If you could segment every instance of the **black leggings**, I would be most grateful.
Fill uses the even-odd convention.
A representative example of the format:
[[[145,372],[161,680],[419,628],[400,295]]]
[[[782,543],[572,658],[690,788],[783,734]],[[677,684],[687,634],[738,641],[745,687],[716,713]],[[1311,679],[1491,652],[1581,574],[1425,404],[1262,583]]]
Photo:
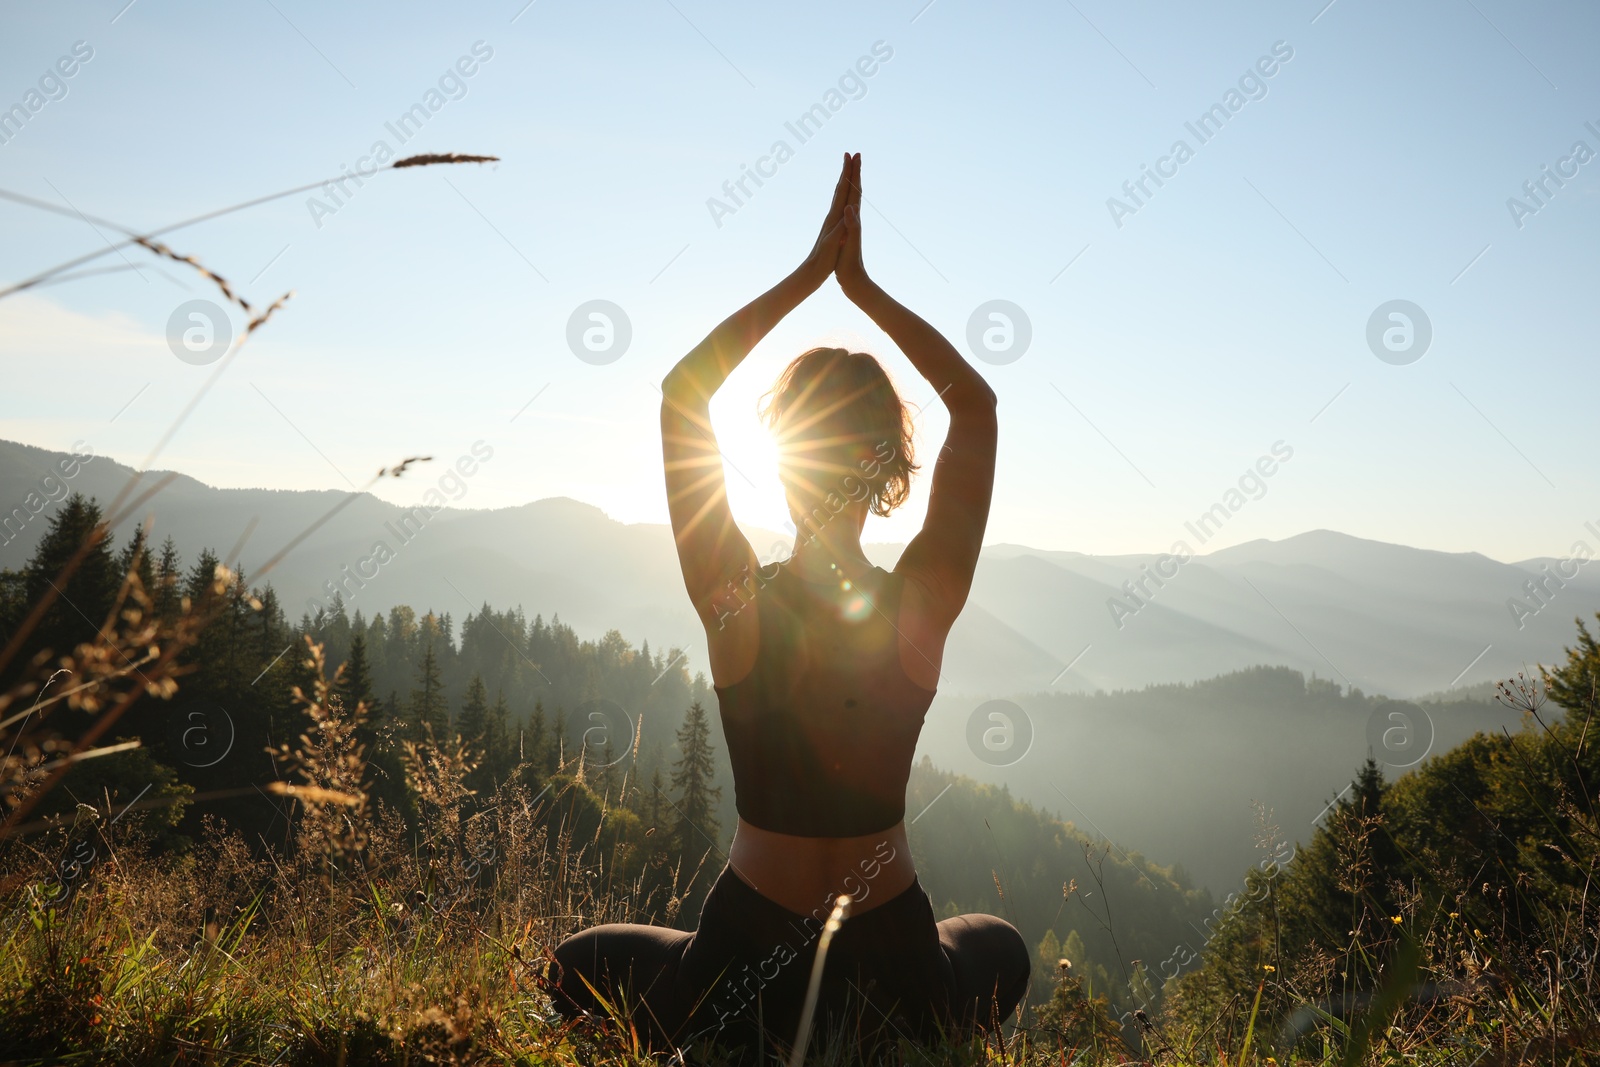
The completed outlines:
[[[550,979],[557,1008],[570,1019],[585,1011],[601,1016],[611,1015],[588,988],[592,985],[654,1048],[683,1047],[708,1037],[727,1048],[787,1047],[794,1041],[825,913],[805,917],[779,906],[724,867],[702,906],[698,928],[694,933],[647,925],[606,924],[577,933],[557,946]],[[1031,955],[1014,926],[994,916],[971,914],[936,922],[928,896],[916,880],[902,894],[845,922],[831,942],[816,1017],[819,1028],[847,1025],[853,1033],[891,1042],[898,1036],[920,1041],[963,1036],[1009,1018],[1026,991]]]

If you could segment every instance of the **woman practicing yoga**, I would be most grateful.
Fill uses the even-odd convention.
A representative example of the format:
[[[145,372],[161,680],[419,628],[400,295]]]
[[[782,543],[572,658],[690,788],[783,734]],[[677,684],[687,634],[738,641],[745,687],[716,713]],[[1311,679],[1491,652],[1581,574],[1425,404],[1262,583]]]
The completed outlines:
[[[595,989],[658,1049],[704,1038],[769,1053],[793,1043],[823,925],[839,895],[850,896],[849,912],[827,955],[817,1019],[886,1038],[968,1034],[1008,1018],[1026,990],[1030,954],[1015,928],[992,915],[964,915],[938,922],[914,870],[904,817],[906,787],[916,741],[937,685],[945,640],[968,595],[990,506],[997,434],[995,394],[944,337],[871,281],[861,260],[860,155],[848,155],[819,237],[801,267],[722,323],[665,377],[661,415],[666,486],[684,581],[708,635],[710,668],[733,770],[738,823],[726,865],[709,891],[695,932],[614,923],[582,931],[557,946],[552,978],[563,1014],[605,1013]],[[778,442],[781,478],[798,535],[789,560],[763,568],[731,515],[709,412],[710,398],[759,341],[832,274],[848,297],[891,338],[949,408],[949,432],[934,471],[925,523],[890,573],[869,563],[859,541],[868,513],[886,516],[907,498],[913,470],[912,417],[878,362],[870,355],[820,347],[800,355],[783,371],[762,411]]]

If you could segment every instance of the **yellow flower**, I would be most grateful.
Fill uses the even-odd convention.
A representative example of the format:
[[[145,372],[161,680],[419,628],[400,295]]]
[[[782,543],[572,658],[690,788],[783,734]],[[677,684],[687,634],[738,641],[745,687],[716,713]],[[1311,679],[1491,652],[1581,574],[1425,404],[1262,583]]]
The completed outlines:
[[[1459,912],[1451,912],[1448,916],[1452,919],[1459,919],[1460,915]]]
[[[1396,925],[1400,925],[1403,921],[1402,916],[1397,915],[1391,917],[1391,922]]]
[[[1276,968],[1272,965],[1268,964],[1263,966],[1263,970],[1267,973],[1275,973]]]

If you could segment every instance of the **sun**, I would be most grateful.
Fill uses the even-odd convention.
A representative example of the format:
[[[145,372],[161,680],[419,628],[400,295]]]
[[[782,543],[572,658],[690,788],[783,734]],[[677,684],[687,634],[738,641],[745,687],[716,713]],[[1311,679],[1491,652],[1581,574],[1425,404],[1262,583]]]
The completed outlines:
[[[753,402],[724,407],[713,405],[713,425],[722,457],[724,474],[730,506],[736,518],[743,524],[780,531],[789,520],[787,505],[778,473],[779,450],[776,439],[755,413]]]

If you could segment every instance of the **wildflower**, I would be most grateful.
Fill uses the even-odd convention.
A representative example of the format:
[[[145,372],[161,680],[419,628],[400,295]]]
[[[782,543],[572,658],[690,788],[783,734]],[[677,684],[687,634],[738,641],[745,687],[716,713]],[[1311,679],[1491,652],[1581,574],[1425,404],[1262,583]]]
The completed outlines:
[[[1396,915],[1391,917],[1391,922],[1396,925],[1400,925],[1403,921],[1402,916]]]
[[[1275,973],[1276,969],[1272,964],[1263,965],[1263,971],[1269,974]]]

